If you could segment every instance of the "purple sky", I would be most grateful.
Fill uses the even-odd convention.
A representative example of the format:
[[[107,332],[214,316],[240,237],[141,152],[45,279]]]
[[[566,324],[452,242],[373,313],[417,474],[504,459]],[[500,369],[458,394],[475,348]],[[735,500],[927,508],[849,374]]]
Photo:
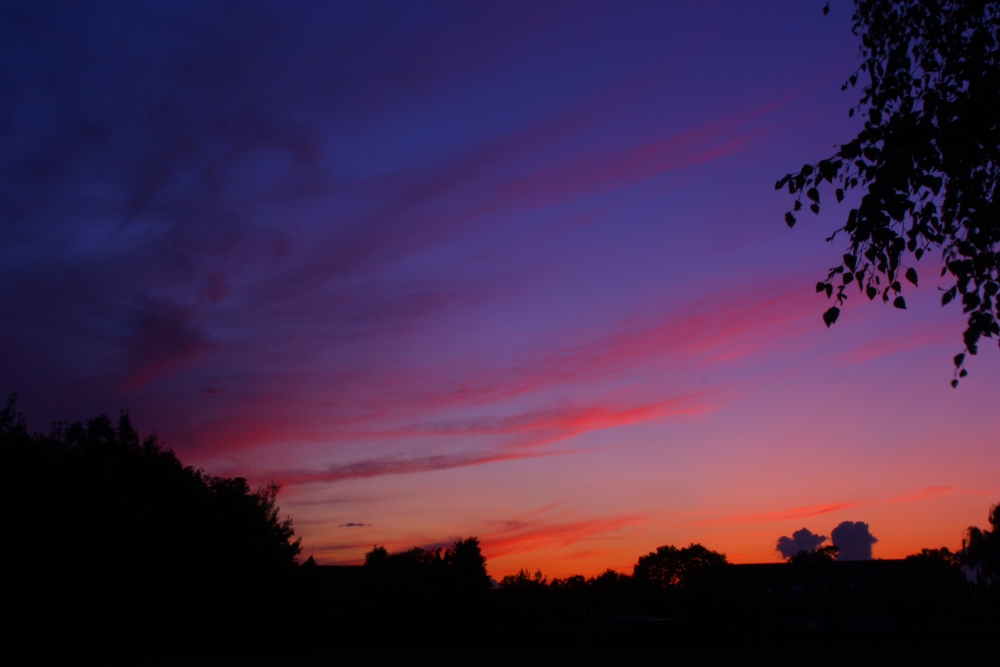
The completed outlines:
[[[838,325],[827,331],[819,317],[828,304],[812,290],[843,250],[822,240],[846,217],[847,202],[788,230],[781,219],[791,200],[772,188],[779,176],[828,154],[860,127],[846,112],[858,95],[839,88],[859,62],[848,1],[835,2],[825,18],[819,0],[762,2],[640,3],[77,3],[6,2],[0,10],[0,198],[2,299],[0,391],[16,391],[33,428],[127,408],[143,431],[155,430],[183,459],[213,472],[284,481],[282,499],[307,547],[323,562],[356,562],[375,542],[399,549],[480,535],[494,575],[536,565],[555,575],[626,567],[659,544],[700,541],[739,560],[776,560],[775,540],[805,526],[822,535],[845,520],[868,522],[881,558],[956,543],[998,497],[998,354],[987,344],[957,391],[948,387],[964,321],[957,307],[940,309],[931,257],[906,312],[851,300]]]

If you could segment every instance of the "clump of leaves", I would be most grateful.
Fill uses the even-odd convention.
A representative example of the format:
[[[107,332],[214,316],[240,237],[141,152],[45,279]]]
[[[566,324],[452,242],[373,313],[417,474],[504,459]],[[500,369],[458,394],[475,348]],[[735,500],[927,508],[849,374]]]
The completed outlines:
[[[846,224],[833,232],[828,241],[845,232],[850,244],[841,261],[815,289],[837,302],[822,315],[827,327],[837,321],[851,284],[866,296],[904,309],[903,280],[917,286],[918,274],[914,264],[933,248],[942,250],[941,276],[951,276],[951,284],[942,290],[942,306],[959,299],[968,318],[963,338],[964,350],[954,357],[955,371],[952,387],[965,375],[966,354],[976,355],[981,338],[999,336],[997,294],[1000,289],[1000,205],[1000,63],[998,49],[1000,2],[984,0],[856,0],[852,31],[861,38],[861,64],[841,89],[855,88],[860,77],[868,77],[859,102],[848,112],[866,117],[862,131],[832,156],[781,178],[775,186],[795,196],[793,208],[784,218],[790,228],[805,205],[817,215],[821,206],[821,189],[832,188],[838,203],[854,188],[863,192],[859,205],[848,213]]]

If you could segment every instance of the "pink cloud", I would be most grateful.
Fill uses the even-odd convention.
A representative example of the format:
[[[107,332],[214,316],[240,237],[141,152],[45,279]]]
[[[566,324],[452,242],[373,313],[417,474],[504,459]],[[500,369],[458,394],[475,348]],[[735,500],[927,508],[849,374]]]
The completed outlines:
[[[702,364],[725,363],[752,353],[768,341],[764,333],[814,311],[802,306],[808,299],[788,291],[771,300],[775,287],[734,297],[712,296],[682,312],[671,312],[658,323],[627,326],[586,341],[544,344],[508,360],[454,359],[435,365],[402,367],[382,361],[376,341],[409,333],[413,324],[470,301],[439,284],[354,293],[341,281],[345,272],[372,272],[388,266],[495,210],[514,212],[611,191],[668,171],[701,163],[735,151],[759,130],[747,126],[787,99],[670,136],[579,156],[560,151],[560,141],[607,113],[600,94],[591,101],[476,146],[435,166],[426,165],[350,183],[336,181],[319,197],[361,189],[369,201],[386,202],[369,211],[349,213],[329,231],[311,231],[301,248],[281,235],[282,253],[298,253],[294,261],[274,261],[266,278],[241,289],[238,272],[228,282],[228,296],[220,304],[199,306],[197,324],[207,326],[210,354],[177,354],[165,364],[132,376],[133,382],[160,381],[166,394],[176,385],[203,382],[206,399],[187,408],[173,404],[170,432],[184,434],[178,446],[206,457],[281,441],[345,443],[368,437],[366,433],[432,432],[431,424],[446,423],[440,412],[501,403],[518,397],[618,377],[661,363],[700,356]],[[498,423],[504,418],[484,417],[443,435],[458,436],[464,427],[485,436],[493,419],[496,431],[519,437],[533,428],[552,430],[555,438],[596,428],[613,417],[594,411],[550,417],[547,427],[539,414],[537,426]],[[525,177],[524,163],[532,164],[544,153],[544,174]],[[255,326],[259,321],[294,323],[277,331]],[[332,367],[317,360],[349,348]],[[624,405],[614,408],[628,421],[627,410],[645,407]]]
[[[639,144],[600,151],[595,150],[581,155],[573,154],[557,160],[547,161],[537,173],[507,182],[496,193],[502,200],[526,198],[535,205],[553,204],[566,199],[577,199],[582,195],[591,197],[623,188],[664,173],[689,168],[736,153],[751,140],[772,128],[768,126],[749,127],[763,117],[809,92],[813,88],[801,88],[754,109],[733,114],[703,125],[663,138],[647,140]]]
[[[842,502],[796,508],[713,519],[702,520],[684,523],[679,525],[718,525],[768,523],[802,519],[831,513],[846,509],[875,505],[901,503],[938,498],[956,491],[955,487],[947,486],[931,486],[910,492],[895,498],[886,498],[855,502]]]
[[[566,384],[596,382],[666,362],[715,355],[726,361],[745,355],[765,344],[774,344],[773,330],[787,332],[789,323],[815,315],[814,302],[805,290],[777,292],[770,286],[759,286],[741,293],[724,296],[714,294],[703,298],[681,311],[670,312],[652,324],[629,323],[604,336],[577,343],[569,343],[527,353],[513,364],[481,372],[480,368],[472,366],[473,373],[456,373],[454,368],[446,365],[418,371],[420,382],[428,388],[445,384],[441,391],[411,392],[417,377],[394,376],[383,384],[407,389],[409,399],[422,410],[489,403]]]
[[[574,343],[571,336],[557,338],[558,344],[524,352],[507,362],[464,358],[405,369],[377,368],[335,380],[289,375],[286,388],[256,389],[252,396],[214,396],[213,401],[231,402],[240,415],[200,425],[201,452],[221,453],[276,441],[348,443],[380,438],[496,436],[508,438],[506,444],[549,442],[585,432],[682,414],[703,414],[717,403],[718,388],[640,403],[617,390],[615,400],[603,400],[584,406],[568,405],[509,413],[507,402],[524,397],[558,393],[562,387],[598,386],[610,379],[622,379],[669,362],[679,368],[705,368],[746,356],[797,332],[793,322],[807,323],[816,314],[811,296],[805,291],[776,293],[770,286],[758,286],[740,293],[705,297],[682,310],[667,313],[654,322],[632,321],[602,336]],[[488,406],[494,414],[458,418],[437,416],[457,409],[466,412]],[[292,401],[296,395],[309,400]]]
[[[537,206],[553,205],[568,200],[577,200],[582,195],[594,197],[627,187],[658,175],[699,165],[734,153],[763,131],[756,129],[729,139],[713,136],[705,128],[667,139],[637,146],[569,158],[546,166],[544,172],[507,183],[500,188],[495,196],[502,200],[524,201],[524,205]]]
[[[914,331],[908,331],[901,334],[877,340],[853,350],[845,355],[845,360],[850,364],[861,363],[915,349],[928,345],[952,340],[956,337],[954,323],[945,322]]]
[[[894,503],[908,502],[927,499],[935,499],[951,493],[955,491],[955,487],[947,486],[930,486],[911,492],[899,497],[891,499],[885,502]]]
[[[563,549],[583,540],[606,534],[615,533],[643,522],[643,517],[636,515],[563,522],[555,522],[538,525],[533,523],[511,522],[510,526],[481,536],[483,551],[487,558],[493,558],[542,550]]]
[[[349,479],[362,479],[389,475],[408,474],[487,464],[542,456],[565,455],[576,451],[539,451],[537,447],[568,438],[580,433],[680,415],[699,413],[707,408],[700,394],[650,404],[620,408],[605,406],[553,409],[497,418],[484,418],[407,428],[394,431],[351,434],[355,437],[391,436],[395,437],[477,435],[483,434],[508,436],[507,443],[497,450],[452,453],[418,457],[381,457],[334,465],[322,470],[264,471],[244,473],[255,480],[277,479],[286,484],[332,483]]]
[[[701,414],[711,405],[704,400],[710,392],[703,392],[648,404],[620,407],[599,405],[553,408],[501,417],[482,417],[465,420],[424,424],[419,426],[404,428],[389,432],[376,432],[377,435],[390,434],[401,436],[437,436],[493,434],[538,436],[548,434],[544,441],[549,443],[552,438],[562,438],[589,431],[606,429],[665,417],[689,414]],[[527,444],[539,444],[532,440]]]
[[[644,522],[643,516],[634,515],[563,521],[558,519],[540,520],[538,515],[547,511],[550,507],[522,515],[515,519],[491,522],[499,527],[495,530],[478,535],[485,556],[490,559],[545,550],[560,550],[586,540],[614,534]],[[403,550],[417,546],[430,549],[450,546],[457,538],[453,537],[433,541],[415,542],[412,538],[379,540],[378,544],[392,550]],[[336,552],[368,550],[373,547],[372,543],[356,541],[317,545],[316,550],[319,554],[336,556]],[[359,558],[333,561],[327,558],[324,562],[359,563]],[[575,554],[577,558],[583,557],[587,554]]]
[[[274,477],[280,479],[283,484],[294,485],[317,483],[331,483],[351,479],[363,479],[388,475],[406,474],[473,466],[512,460],[569,454],[574,452],[540,452],[508,451],[506,452],[446,454],[409,458],[395,458],[389,457],[363,460],[351,463],[331,466],[321,471],[295,471],[271,473],[255,473],[251,477],[261,479]]]
[[[770,128],[747,126],[805,93],[802,89],[753,110],[732,115],[667,137],[580,155],[560,144],[565,138],[606,116],[609,96],[603,91],[592,99],[501,136],[491,138],[436,165],[400,170],[357,181],[344,181],[332,185],[331,194],[365,195],[384,204],[374,209],[348,216],[348,230],[313,248],[311,261],[301,262],[292,276],[282,281],[282,286],[314,287],[347,270],[374,261],[399,260],[447,234],[495,212],[511,214],[607,194],[664,173],[689,168],[738,152],[746,143]]]
[[[689,522],[679,525],[692,526],[766,523],[813,517],[863,505],[867,503],[834,503],[832,504],[795,508],[763,513],[748,514],[722,518]]]

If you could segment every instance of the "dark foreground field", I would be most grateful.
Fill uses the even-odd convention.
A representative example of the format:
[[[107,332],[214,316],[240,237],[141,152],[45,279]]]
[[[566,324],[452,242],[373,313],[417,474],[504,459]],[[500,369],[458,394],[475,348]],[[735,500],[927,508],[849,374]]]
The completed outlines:
[[[381,665],[452,667],[521,667],[707,667],[722,666],[799,667],[806,664],[812,667],[889,667],[897,665],[992,665],[1000,659],[1000,647],[995,645],[915,646],[890,645],[872,646],[842,646],[801,645],[795,646],[687,650],[615,651],[569,651],[385,652],[377,650],[330,655],[289,656],[285,659],[273,656],[228,661],[224,659],[177,663],[157,663],[165,667],[180,665],[218,665],[239,664],[249,667],[305,665],[312,667],[363,667]]]

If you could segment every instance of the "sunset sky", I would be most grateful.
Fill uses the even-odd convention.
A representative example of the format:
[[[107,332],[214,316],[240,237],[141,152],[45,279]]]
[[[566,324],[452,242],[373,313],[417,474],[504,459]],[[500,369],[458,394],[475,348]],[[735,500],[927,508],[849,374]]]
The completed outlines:
[[[0,393],[15,392],[32,429],[127,409],[142,432],[154,432],[186,462],[216,474],[282,481],[281,511],[292,516],[306,554],[326,564],[359,563],[375,543],[396,550],[479,536],[494,578],[525,568],[556,576],[626,570],[657,545],[700,542],[738,562],[777,562],[776,540],[803,527],[824,535],[845,519],[869,523],[876,557],[897,558],[927,547],[959,547],[964,527],[985,522],[988,507],[1000,499],[1000,353],[987,340],[957,390],[949,385],[965,322],[958,305],[940,307],[939,254],[924,257],[905,312],[852,295],[838,323],[828,330],[820,319],[829,302],[813,288],[843,253],[842,241],[824,242],[846,217],[850,201],[785,227],[790,196],[773,190],[778,177],[831,153],[861,128],[846,112],[860,94],[839,88],[860,63],[847,0],[822,16],[822,0],[731,2],[231,2],[4,3],[0,12]]]

